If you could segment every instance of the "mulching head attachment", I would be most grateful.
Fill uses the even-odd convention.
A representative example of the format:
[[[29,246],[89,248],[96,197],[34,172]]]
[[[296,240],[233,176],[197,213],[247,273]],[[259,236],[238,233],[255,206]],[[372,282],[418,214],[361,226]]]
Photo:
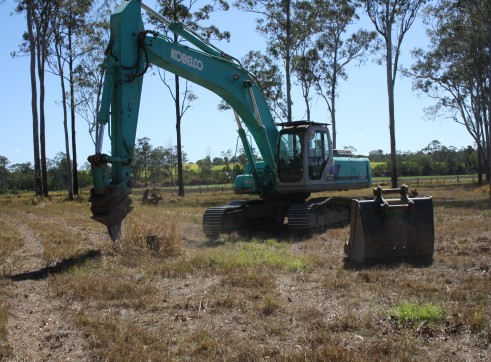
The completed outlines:
[[[408,197],[408,186],[404,185],[399,188],[391,189],[383,189],[379,187],[374,189],[375,200],[354,200],[352,206],[350,237],[349,241],[345,246],[345,251],[348,259],[356,263],[375,262],[389,262],[403,260],[423,261],[427,262],[432,260],[434,249],[434,228],[432,196],[418,197]],[[384,199],[382,195],[399,193],[401,198]]]
[[[121,237],[121,227],[123,219],[133,210],[132,201],[128,191],[124,192],[121,191],[117,188],[108,186],[104,193],[97,194],[92,188],[90,200],[91,202],[91,210],[93,214],[92,219],[105,225],[112,240],[116,243]]]

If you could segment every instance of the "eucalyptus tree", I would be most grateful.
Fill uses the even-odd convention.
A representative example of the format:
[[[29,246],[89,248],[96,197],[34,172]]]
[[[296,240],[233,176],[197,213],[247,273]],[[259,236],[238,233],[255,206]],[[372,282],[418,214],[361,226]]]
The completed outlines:
[[[70,109],[71,136],[72,150],[72,169],[74,194],[78,194],[78,167],[77,154],[76,131],[76,94],[75,90],[76,82],[75,68],[79,63],[79,59],[85,51],[83,44],[82,46],[88,26],[94,25],[89,23],[89,15],[93,11],[95,3],[89,0],[65,0],[63,3],[64,11],[60,14],[66,29],[66,54],[68,70]]]
[[[489,104],[489,86],[490,78],[489,61],[490,57],[489,36],[486,22],[479,18],[475,8],[468,2],[462,2],[455,0],[443,0],[425,9],[425,23],[430,41],[428,49],[417,49],[412,52],[417,62],[406,73],[414,78],[414,88],[435,100],[435,104],[427,109],[427,114],[432,117],[439,118],[446,118],[463,125],[474,140],[478,148],[478,181],[482,183],[481,158],[489,165],[490,153]],[[487,171],[489,180],[489,166]]]
[[[105,0],[99,2],[91,8],[91,10],[87,15],[84,30],[76,39],[76,47],[81,50],[74,71],[75,97],[75,111],[87,124],[90,137],[95,145],[99,130],[97,120],[97,114],[99,110],[101,99],[104,74],[104,64],[105,50],[109,41],[110,34],[109,25],[109,21],[112,10],[116,3],[116,0]]]
[[[85,30],[86,15],[90,9],[92,1],[86,0],[75,1],[73,0],[58,0],[51,20],[53,32],[53,41],[50,45],[50,54],[47,59],[48,64],[50,68],[60,78],[60,86],[63,109],[63,121],[65,137],[65,153],[66,161],[64,164],[67,168],[67,180],[68,198],[72,200],[74,194],[78,194],[78,179],[77,166],[75,109],[75,86],[74,67],[81,50],[76,48],[75,39]],[[71,127],[71,135],[73,159],[73,165],[70,155],[70,145],[68,123],[68,113],[70,113]]]
[[[310,78],[314,81],[316,92],[326,103],[332,126],[333,147],[336,148],[337,127],[336,116],[336,98],[338,94],[339,80],[347,80],[346,66],[353,61],[364,61],[376,36],[376,32],[359,29],[350,34],[350,30],[359,19],[357,8],[357,2],[353,0],[316,0],[316,5],[319,10],[319,18],[320,32],[315,40],[314,47],[309,50],[310,54],[306,59],[312,64],[306,69],[306,74],[311,74]]]
[[[144,186],[147,187],[148,185],[148,167],[150,158],[153,148],[148,137],[137,138],[137,144],[135,148],[135,153],[134,157],[135,169],[136,167],[135,176],[139,173],[143,176],[144,182]]]
[[[8,174],[9,172],[7,166],[10,162],[7,157],[3,156],[0,155],[0,191],[3,191],[7,189],[7,184]]]
[[[249,51],[241,60],[243,65],[257,80],[263,92],[268,104],[274,118],[281,119],[287,118],[286,100],[284,96],[283,87],[283,77],[279,67],[271,58],[271,57],[258,51]]]
[[[150,154],[149,154],[147,167],[149,175],[150,181],[151,183],[156,184],[160,182],[164,173],[163,170],[163,166],[162,162],[164,155],[164,148],[161,146],[157,146],[151,150]]]
[[[55,1],[41,0],[18,0],[17,5],[16,12],[20,14],[26,13],[27,29],[20,46],[20,52],[26,54],[30,54],[31,99],[31,103],[33,118],[33,129],[35,170],[36,194],[41,195],[48,196],[48,183],[46,149],[46,130],[45,97],[46,93],[45,84],[45,78],[46,62],[49,52],[49,45],[52,40],[52,25],[51,21],[56,5]],[[13,56],[18,55],[14,51]],[[37,71],[37,81],[36,78],[36,69]]]
[[[172,21],[182,23],[190,30],[197,33],[206,40],[228,40],[230,37],[230,33],[225,31],[220,31],[216,26],[212,25],[205,26],[203,23],[209,21],[212,13],[220,10],[227,11],[229,7],[228,3],[224,0],[203,1],[195,0],[157,0],[160,13]],[[184,89],[181,94],[181,85],[180,78],[176,73],[174,76],[174,84],[172,87],[165,77],[165,72],[161,79],[167,87],[174,101],[175,107],[177,147],[178,181],[178,196],[185,196],[184,185],[183,163],[182,148],[181,123],[183,115],[189,108],[191,102],[197,99],[196,95],[190,89],[187,81],[184,82]],[[176,44],[184,41],[178,34],[173,33],[172,38]],[[201,5],[195,12],[193,9]]]
[[[27,47],[30,59],[30,72],[31,94],[31,108],[32,118],[33,140],[34,176],[35,193],[38,197],[43,194],[42,174],[40,152],[39,125],[38,103],[36,71],[36,41],[33,27],[34,5],[32,1],[24,2],[20,1],[18,5],[17,12],[26,12],[27,28],[27,32],[23,35],[27,43]]]
[[[256,30],[265,37],[267,46],[266,52],[270,56],[283,63],[284,71],[286,102],[286,121],[292,122],[292,91],[293,63],[294,57],[300,48],[318,29],[316,22],[317,18],[317,9],[314,1],[296,0],[237,0],[234,5],[242,10],[256,14],[260,17],[256,19]]]
[[[73,178],[71,165],[70,150],[67,107],[67,95],[65,83],[65,62],[66,58],[63,57],[65,40],[64,37],[64,30],[61,19],[62,19],[61,15],[54,18],[54,43],[52,47],[54,48],[54,60],[48,59],[48,63],[51,69],[59,76],[61,95],[63,110],[63,123],[65,143],[65,152],[64,157],[67,157],[63,165],[67,168],[66,173],[68,176],[66,185],[68,193],[68,199],[73,201]],[[61,8],[57,10],[61,13]]]
[[[164,151],[162,161],[162,166],[171,180],[171,184],[175,186],[176,184],[174,177],[178,168],[178,150],[177,146],[173,145],[170,140],[169,143],[164,147]],[[187,153],[181,149],[182,164],[188,162]]]
[[[421,7],[425,4],[427,0],[361,0],[364,5],[367,14],[374,26],[377,33],[382,37],[384,44],[383,62],[385,62],[386,70],[386,78],[388,99],[389,121],[391,160],[391,179],[392,187],[397,187],[398,179],[395,127],[395,103],[394,94],[395,82],[398,71],[401,48],[403,40],[405,36],[413,24]]]
[[[305,105],[306,120],[311,122],[311,113],[312,89],[318,80],[318,74],[315,72],[318,67],[320,59],[317,49],[309,47],[309,44],[306,42],[300,46],[298,52],[293,56],[292,67],[293,73],[296,74],[298,84],[300,84]]]
[[[488,182],[490,185],[490,191],[489,195],[491,200],[491,4],[489,0],[469,0],[468,2],[464,2],[464,5],[470,6],[472,11],[473,17],[486,29],[487,47],[487,93],[485,92],[486,88],[482,89],[483,93],[483,97],[485,100],[487,111],[487,115],[484,111],[484,121],[487,128],[486,136],[487,140],[487,168]]]

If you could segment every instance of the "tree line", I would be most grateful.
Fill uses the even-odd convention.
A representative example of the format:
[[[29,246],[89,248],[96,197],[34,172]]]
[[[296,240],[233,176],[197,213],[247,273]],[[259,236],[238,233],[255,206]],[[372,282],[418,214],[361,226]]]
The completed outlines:
[[[452,146],[445,146],[435,139],[424,148],[416,152],[398,152],[398,160],[400,167],[400,176],[428,176],[478,174],[477,163],[477,150],[471,146],[458,149]],[[170,145],[164,146],[153,146],[148,137],[138,139],[134,161],[134,182],[136,187],[148,187],[177,186],[177,146]],[[236,176],[243,173],[247,158],[242,149],[235,153],[229,149],[214,157],[207,155],[194,163],[188,162],[186,154],[183,150],[184,162],[183,173],[185,186],[220,184],[229,184],[233,182]],[[14,193],[24,191],[35,191],[32,181],[33,166],[30,162],[11,165],[6,156],[0,156],[0,193]],[[63,152],[59,152],[54,159],[47,159],[48,181],[48,187],[50,191],[66,190],[69,178],[66,165],[66,156]],[[371,150],[367,156],[372,163],[372,176],[377,177],[390,177],[391,173],[390,162],[390,154],[385,153],[381,150]],[[92,180],[90,165],[86,163],[78,172],[79,184],[81,188],[87,188],[91,186]],[[356,153],[355,147],[349,146],[344,148]],[[260,156],[255,152],[255,159],[260,161]]]
[[[32,176],[34,172],[34,165],[30,162],[11,164],[7,158],[0,155],[0,194],[9,193],[17,193],[26,191],[35,192],[35,183],[32,182]],[[50,191],[62,191],[67,189],[68,182],[70,175],[66,163],[66,156],[63,152],[59,152],[52,160],[48,158],[46,163],[47,167],[47,186]],[[77,171],[80,188],[89,188],[92,184],[92,177],[89,170],[90,168],[87,163]]]
[[[235,0],[232,6],[257,16],[256,30],[266,41],[265,53],[252,50],[242,59],[242,64],[256,76],[275,116],[286,121],[293,121],[292,87],[297,86],[301,90],[303,101],[294,104],[305,111],[305,118],[310,121],[310,109],[315,98],[323,99],[331,121],[333,143],[336,148],[336,100],[339,95],[338,84],[348,78],[347,65],[353,62],[363,63],[372,55],[386,68],[390,146],[390,173],[393,187],[397,186],[397,180],[407,164],[396,150],[395,122],[397,106],[394,92],[397,76],[401,74],[413,79],[415,89],[435,100],[435,105],[427,109],[428,117],[443,118],[462,124],[476,142],[475,166],[481,183],[483,172],[490,181],[491,138],[489,121],[491,117],[491,3],[487,0],[397,0]],[[108,42],[108,19],[116,2],[111,0],[17,0],[17,12],[26,17],[26,29],[18,53],[30,55],[31,96],[34,149],[33,175],[36,194],[48,196],[49,174],[45,143],[46,116],[44,111],[45,75],[49,72],[59,76],[59,90],[62,102],[66,148],[64,152],[69,199],[79,190],[77,151],[75,139],[77,120],[84,119],[93,140],[98,136],[97,116],[102,88],[104,49]],[[225,0],[157,0],[158,12],[175,21],[179,21],[208,40],[228,40],[231,34],[212,25],[206,26],[215,11],[230,9]],[[173,158],[176,167],[165,171],[171,176],[176,169],[179,194],[183,196],[185,155],[180,140],[180,127],[184,114],[196,98],[187,82],[176,76],[169,77],[159,71],[159,76],[167,87],[175,103],[177,145],[167,154],[166,148],[158,149],[162,157]],[[427,49],[413,50],[414,65],[402,70],[399,63],[404,38],[419,15],[422,15],[430,44]],[[356,28],[361,15],[369,18],[373,29]],[[135,161],[140,155],[139,143],[135,148]],[[140,177],[140,169],[135,165],[135,179]],[[153,160],[144,158],[148,168]],[[172,41],[183,42],[176,34]]]
[[[452,146],[447,147],[443,145],[438,141],[434,140],[424,148],[416,152],[398,152],[397,155],[399,166],[399,172],[400,176],[429,176],[452,175],[479,174],[476,149],[471,146],[464,147],[460,149]],[[390,154],[386,154],[381,150],[374,150],[369,153],[368,157],[372,163],[372,176],[379,177],[390,177]]]

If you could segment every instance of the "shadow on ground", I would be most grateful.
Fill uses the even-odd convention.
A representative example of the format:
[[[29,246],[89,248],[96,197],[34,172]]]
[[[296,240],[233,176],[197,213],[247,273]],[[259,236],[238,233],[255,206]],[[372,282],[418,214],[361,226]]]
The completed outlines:
[[[15,282],[29,280],[39,280],[44,279],[53,274],[57,274],[65,272],[71,268],[75,266],[80,265],[84,263],[88,260],[97,258],[101,256],[101,250],[89,250],[84,253],[80,255],[63,260],[59,262],[52,266],[45,267],[38,270],[25,272],[13,275],[7,276],[7,278]]]

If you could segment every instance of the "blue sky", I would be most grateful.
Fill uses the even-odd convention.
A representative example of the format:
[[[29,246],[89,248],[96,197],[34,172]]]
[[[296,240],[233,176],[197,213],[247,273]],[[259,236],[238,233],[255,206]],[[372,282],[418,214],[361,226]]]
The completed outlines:
[[[0,69],[2,81],[0,103],[1,114],[0,155],[7,157],[12,164],[32,161],[32,122],[30,96],[29,62],[27,58],[11,58],[10,53],[18,48],[25,25],[24,16],[12,15],[15,1],[9,0],[0,4]],[[337,106],[338,148],[353,145],[361,155],[380,148],[387,153],[390,149],[388,121],[385,68],[369,59],[363,66],[350,66],[348,80],[340,84]],[[396,81],[396,137],[397,151],[417,151],[425,147],[434,139],[446,146],[465,147],[474,143],[464,127],[450,121],[427,121],[424,116],[424,108],[432,105],[432,101],[418,96],[411,90],[411,81],[399,76]],[[190,85],[198,97],[183,119],[182,129],[184,150],[192,162],[209,155],[213,158],[230,148],[234,154],[237,142],[236,125],[231,111],[221,112],[216,108],[220,98],[196,85]],[[172,100],[166,88],[156,76],[146,75],[144,82],[137,137],[149,137],[153,146],[175,144],[175,124]],[[230,31],[232,35],[230,43],[220,42],[215,45],[240,60],[249,50],[264,50],[264,40],[255,31],[255,16],[232,9],[228,13],[213,14],[213,23],[221,29]],[[47,157],[51,158],[64,149],[63,121],[58,78],[47,75],[46,115],[47,123]],[[82,166],[89,155],[94,153],[94,146],[88,134],[86,122],[79,118],[77,126],[78,162]],[[409,32],[403,43],[402,64],[408,67],[411,63],[410,50],[426,43],[424,32],[420,25],[415,25]],[[312,121],[325,122],[329,119],[323,100],[313,98]],[[298,89],[294,95],[293,113],[294,119],[302,119],[304,115],[303,103]],[[370,21],[363,19],[359,25],[372,30]],[[109,141],[106,136],[103,152],[109,153]],[[155,1],[147,0],[148,5],[155,8]]]

